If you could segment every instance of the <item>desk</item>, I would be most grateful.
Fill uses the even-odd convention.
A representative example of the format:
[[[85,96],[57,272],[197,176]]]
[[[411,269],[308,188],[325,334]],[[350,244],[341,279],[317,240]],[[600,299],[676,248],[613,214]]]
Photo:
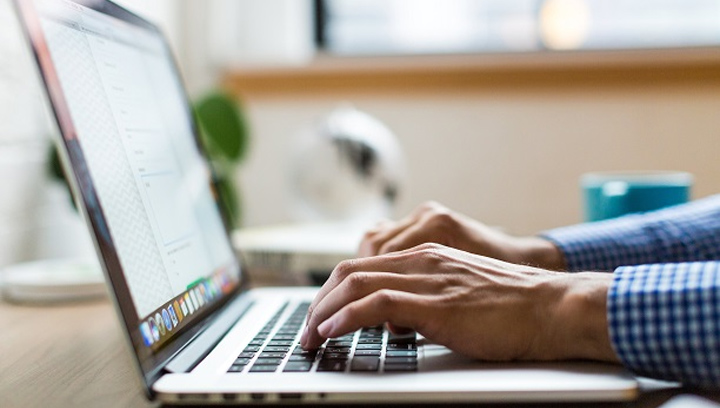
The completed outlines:
[[[139,380],[129,358],[129,354],[121,336],[120,326],[108,301],[102,300],[91,303],[47,307],[16,305],[0,302],[0,407],[6,408],[57,407],[153,407],[157,405],[147,401],[141,390]],[[620,406],[627,407],[656,407],[683,390],[665,390],[645,393],[638,402]],[[582,407],[601,407],[605,404],[581,404]],[[720,401],[720,393],[705,396]]]

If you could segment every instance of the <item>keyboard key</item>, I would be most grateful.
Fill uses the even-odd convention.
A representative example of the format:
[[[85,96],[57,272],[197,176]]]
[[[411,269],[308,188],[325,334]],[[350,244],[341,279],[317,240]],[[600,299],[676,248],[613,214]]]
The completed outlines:
[[[263,350],[263,351],[272,352],[287,352],[291,349],[289,347],[285,346],[266,346]]]
[[[255,352],[259,351],[261,347],[259,346],[247,346],[244,350],[244,352]]]
[[[257,339],[253,339],[247,344],[253,346],[254,345],[259,346],[263,345],[265,340]]]
[[[326,353],[328,352],[322,354],[321,360],[325,361],[328,360],[344,360],[348,359],[349,355],[348,353]]]
[[[307,361],[312,362],[315,360],[316,356],[315,354],[311,355],[298,355],[294,354],[289,357],[289,361]]]
[[[272,340],[294,340],[296,336],[294,335],[289,335],[282,334],[274,336]]]
[[[388,364],[417,364],[417,358],[413,357],[386,357],[385,362],[386,366]]]
[[[356,350],[381,350],[382,348],[382,344],[359,344],[356,346]]]
[[[345,371],[346,367],[346,361],[339,361],[330,361],[320,362],[317,369],[318,372],[341,372]]]
[[[417,355],[417,351],[415,350],[386,350],[386,356],[389,357],[416,357]]]
[[[371,356],[380,356],[381,352],[380,350],[356,350],[354,354],[356,356],[364,357]]]
[[[253,365],[250,370],[250,372],[275,372],[277,368],[277,366],[265,365]]]
[[[358,344],[382,344],[383,342],[382,338],[362,338],[362,337],[358,340]]]
[[[233,363],[233,365],[247,365],[251,360],[251,358],[237,358]]]
[[[383,337],[382,333],[376,333],[378,334],[373,333],[369,333],[365,334],[366,333],[362,334],[361,334],[359,338],[359,342],[366,342],[369,340],[373,340],[381,342]]]
[[[346,335],[330,339],[329,341],[353,341],[354,339],[354,334],[349,334],[347,335]]]
[[[351,371],[355,371],[370,372],[378,371],[380,363],[380,359],[377,357],[354,357],[351,362]]]
[[[352,341],[339,341],[331,340],[327,342],[327,347],[350,347],[354,344],[353,343]]]
[[[350,352],[350,348],[329,347],[325,349],[325,353],[330,353],[345,354],[349,354]]]
[[[294,341],[292,340],[271,340],[268,344],[268,345],[273,346],[290,346],[292,345]]]
[[[416,350],[417,348],[416,344],[412,343],[398,343],[392,344],[392,343],[387,345],[387,349],[390,350]]]
[[[282,358],[258,358],[255,363],[254,365],[268,365],[277,366],[281,364],[283,360]]]
[[[309,372],[312,367],[312,362],[289,361],[284,368],[283,372]]]
[[[386,362],[384,367],[384,371],[387,372],[404,372],[417,371],[417,364],[410,364],[406,363],[402,364],[388,364],[388,362]]]
[[[259,356],[259,358],[279,358],[281,359],[285,357],[287,353],[281,352],[271,352],[263,351]]]
[[[247,366],[243,365],[232,365],[228,371],[229,372],[233,373],[242,372],[245,368]]]
[[[300,346],[296,346],[292,354],[299,354],[301,355],[314,354],[312,355],[317,354],[318,350],[305,350]]]
[[[245,352],[241,352],[238,356],[238,358],[251,358],[255,356],[256,352],[252,352],[246,351]]]

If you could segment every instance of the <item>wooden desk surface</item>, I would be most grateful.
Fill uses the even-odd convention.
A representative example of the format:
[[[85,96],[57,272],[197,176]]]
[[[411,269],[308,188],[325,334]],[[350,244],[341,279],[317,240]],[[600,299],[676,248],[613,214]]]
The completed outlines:
[[[23,306],[0,302],[0,407],[112,407],[148,407],[153,406],[142,393],[138,375],[130,362],[129,353],[121,337],[120,326],[110,303],[106,300],[80,304],[53,306]]]
[[[121,337],[120,327],[109,301],[103,300],[91,303],[44,306],[15,305],[0,301],[0,408],[53,407],[150,407],[158,405],[147,401],[141,390],[139,378],[130,362],[129,354]],[[656,407],[683,390],[646,392],[637,403],[622,405],[633,407]],[[603,404],[582,404],[583,407],[599,407]],[[720,402],[720,393],[709,396]]]

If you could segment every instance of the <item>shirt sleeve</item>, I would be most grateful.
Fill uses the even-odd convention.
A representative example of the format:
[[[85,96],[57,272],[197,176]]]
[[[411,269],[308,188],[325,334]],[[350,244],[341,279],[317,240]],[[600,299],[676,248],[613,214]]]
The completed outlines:
[[[689,385],[708,387],[720,387],[720,261],[619,267],[614,273],[614,279],[608,293],[608,315],[609,333],[614,350],[625,366],[640,375],[680,382]]]
[[[541,236],[555,243],[564,255],[569,271],[612,271],[621,266],[660,263],[671,263],[716,260],[720,260],[720,194],[687,204],[653,212],[622,217],[616,219],[561,228],[545,232]]]

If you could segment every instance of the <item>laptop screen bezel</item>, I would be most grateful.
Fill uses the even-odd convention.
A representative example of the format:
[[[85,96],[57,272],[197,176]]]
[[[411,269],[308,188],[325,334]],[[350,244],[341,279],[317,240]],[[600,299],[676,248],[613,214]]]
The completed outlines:
[[[58,75],[49,53],[49,49],[40,24],[40,15],[33,0],[14,0],[15,8],[22,24],[25,35],[30,44],[60,135],[56,143],[75,199],[87,222],[117,310],[124,326],[126,338],[132,348],[136,363],[142,375],[146,394],[153,397],[152,385],[163,373],[163,368],[179,351],[208,325],[213,314],[248,287],[248,280],[240,261],[233,253],[230,268],[236,268],[240,277],[240,284],[194,318],[191,324],[184,328],[159,350],[154,352],[144,345],[140,326],[141,320],[132,300],[115,245],[109,233],[108,224],[91,177],[82,150],[79,146],[76,129],[71,119],[70,110],[62,89]],[[183,103],[191,125],[196,145],[204,160],[208,163],[207,153],[201,144],[199,133],[177,64],[166,39],[157,26],[109,0],[56,0],[68,1],[104,14],[145,30],[162,41],[167,58],[184,93]],[[214,196],[217,213],[222,215],[217,195]],[[226,224],[226,239],[230,240],[229,231]]]

